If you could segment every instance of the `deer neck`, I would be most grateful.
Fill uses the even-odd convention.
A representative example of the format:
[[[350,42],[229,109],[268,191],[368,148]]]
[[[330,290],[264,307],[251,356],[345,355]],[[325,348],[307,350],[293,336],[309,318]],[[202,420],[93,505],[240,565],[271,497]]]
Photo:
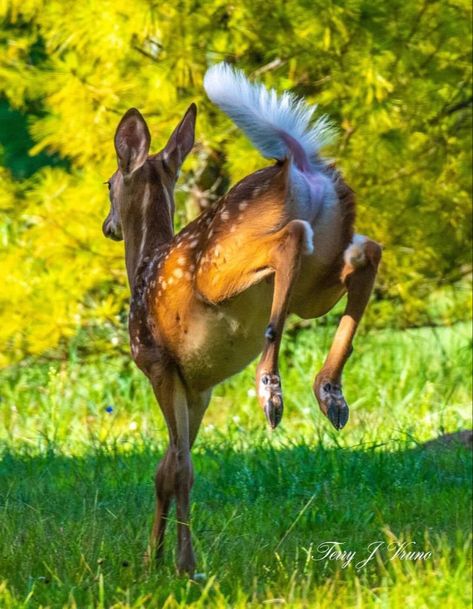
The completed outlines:
[[[173,236],[173,213],[174,205],[172,196],[163,188],[155,189],[145,183],[142,195],[135,200],[123,222],[123,233],[125,245],[125,257],[126,267],[130,289],[133,291],[138,269],[145,259],[153,256],[158,247],[170,241]]]

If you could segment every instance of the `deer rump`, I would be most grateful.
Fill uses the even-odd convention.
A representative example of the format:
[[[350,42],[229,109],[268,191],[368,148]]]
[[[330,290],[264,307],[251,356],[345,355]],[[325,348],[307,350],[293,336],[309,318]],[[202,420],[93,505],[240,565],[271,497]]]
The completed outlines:
[[[352,223],[342,208],[351,208],[352,194],[335,169],[319,156],[319,148],[333,139],[334,131],[324,116],[312,124],[311,119],[315,109],[287,93],[279,96],[259,85],[249,83],[243,74],[219,63],[207,72],[204,85],[211,100],[224,110],[247,135],[264,156],[276,160],[276,164],[257,171],[237,183],[218,203],[184,228],[175,240],[181,254],[171,253],[167,262],[169,269],[183,259],[187,268],[193,269],[195,291],[200,296],[197,300],[185,295],[186,285],[175,289],[176,304],[168,303],[171,311],[178,302],[190,302],[189,321],[184,338],[176,324],[166,323],[177,354],[193,383],[203,389],[211,386],[242,368],[261,351],[273,296],[273,256],[284,255],[287,226],[297,220],[302,228],[300,273],[294,286],[289,311],[305,318],[317,317],[327,312],[342,295],[337,269],[343,264],[343,252],[351,240]],[[327,286],[327,276],[337,279],[333,288]]]
[[[335,139],[336,131],[326,116],[319,117],[314,123],[312,119],[316,105],[309,105],[287,92],[279,95],[273,90],[266,89],[262,84],[250,83],[243,73],[222,62],[208,70],[204,79],[204,87],[210,100],[221,108],[247,136],[264,157],[282,162],[289,161],[288,173],[287,196],[295,217],[305,220],[312,224],[317,218],[324,207],[333,205],[337,199],[334,184],[328,171],[328,164],[319,155],[320,149]]]

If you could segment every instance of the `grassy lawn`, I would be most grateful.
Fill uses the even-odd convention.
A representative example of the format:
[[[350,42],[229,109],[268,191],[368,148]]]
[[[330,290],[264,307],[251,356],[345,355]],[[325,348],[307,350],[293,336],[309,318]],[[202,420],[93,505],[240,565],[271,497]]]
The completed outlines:
[[[338,434],[320,413],[311,392],[312,379],[325,355],[334,328],[318,325],[285,339],[281,358],[286,410],[279,430],[270,433],[254,396],[254,365],[216,390],[194,451],[193,529],[199,567],[208,577],[199,583],[176,577],[174,567],[175,526],[170,526],[165,564],[157,571],[143,563],[154,505],[153,478],[155,467],[166,446],[166,430],[147,383],[126,357],[78,359],[73,353],[65,363],[29,363],[4,372],[1,377],[0,552],[0,607],[8,609],[28,607],[129,608],[180,607],[209,608],[278,607],[344,609],[352,607],[462,608],[470,606],[471,450],[457,445],[446,447],[423,444],[444,433],[471,428],[471,342],[469,325],[459,324],[449,328],[373,332],[358,339],[345,376],[345,393],[352,408],[348,427]],[[353,554],[328,559],[326,542],[340,542],[339,549]],[[415,560],[403,558],[401,548],[405,551],[424,552]]]

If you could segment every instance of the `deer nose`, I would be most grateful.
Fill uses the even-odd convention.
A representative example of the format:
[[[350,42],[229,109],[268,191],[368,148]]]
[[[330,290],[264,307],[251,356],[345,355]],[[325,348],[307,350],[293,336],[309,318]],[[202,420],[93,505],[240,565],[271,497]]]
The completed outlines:
[[[121,227],[115,223],[113,221],[110,217],[107,217],[104,222],[102,226],[102,231],[105,237],[111,239],[115,241],[120,241],[124,239],[122,234]]]

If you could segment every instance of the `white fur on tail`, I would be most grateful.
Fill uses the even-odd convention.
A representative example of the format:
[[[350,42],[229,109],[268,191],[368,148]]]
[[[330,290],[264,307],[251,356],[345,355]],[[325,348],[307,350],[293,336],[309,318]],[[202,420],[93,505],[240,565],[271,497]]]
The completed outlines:
[[[326,117],[322,117],[314,122],[310,122],[317,106],[310,106],[290,93],[286,92],[278,96],[275,90],[268,90],[262,84],[250,83],[242,72],[224,63],[219,63],[208,70],[204,79],[204,86],[209,98],[227,114],[246,134],[265,157],[282,160],[295,154],[294,145],[301,148],[307,160],[313,160],[321,148],[333,139],[335,131]],[[291,138],[296,141],[291,146]]]

